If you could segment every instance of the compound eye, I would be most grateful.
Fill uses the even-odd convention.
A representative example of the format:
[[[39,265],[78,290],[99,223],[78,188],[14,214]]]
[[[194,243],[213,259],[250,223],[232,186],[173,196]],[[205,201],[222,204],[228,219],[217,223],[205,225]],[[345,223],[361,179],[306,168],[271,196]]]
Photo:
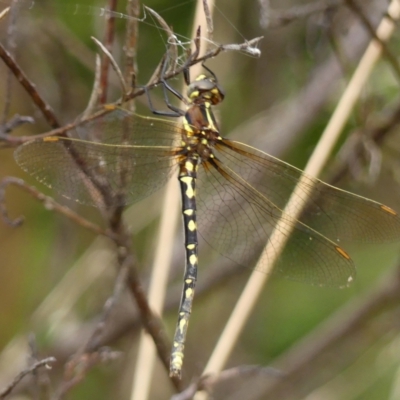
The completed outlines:
[[[223,100],[224,96],[224,92],[213,79],[205,77],[202,75],[193,82],[188,86],[187,94],[190,99],[194,101],[201,99],[211,101],[212,104],[216,104]]]
[[[196,84],[197,88],[200,92],[206,92],[211,91],[216,88],[216,83],[212,81],[209,79],[204,79],[202,80],[197,82],[193,82]]]
[[[194,94],[200,95],[198,94],[211,91],[215,88],[215,83],[214,83],[209,80],[203,79],[199,81],[197,81],[197,80],[191,83],[188,87],[187,94],[189,98],[195,97],[194,96]]]

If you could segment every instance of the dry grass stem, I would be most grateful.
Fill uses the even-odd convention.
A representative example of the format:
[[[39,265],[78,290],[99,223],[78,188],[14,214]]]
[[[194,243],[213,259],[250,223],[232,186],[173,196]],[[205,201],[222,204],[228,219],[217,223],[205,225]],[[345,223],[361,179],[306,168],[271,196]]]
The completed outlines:
[[[282,219],[278,224],[262,254],[259,260],[265,263],[265,256],[269,261],[269,273],[261,274],[254,270],[222,333],[211,357],[204,371],[205,374],[219,372],[225,364],[266,282],[269,277],[276,259],[282,250],[287,240],[280,232],[281,224],[285,226],[285,233],[289,228]],[[328,159],[333,147],[337,140],[374,66],[382,52],[380,45],[376,41],[372,40],[360,62],[351,80],[345,90],[305,169],[306,174],[317,176],[320,172]],[[400,9],[399,1],[393,0],[388,9],[388,13],[392,18],[384,17],[377,30],[377,35],[382,42],[388,40],[394,30],[395,25],[394,20],[399,19]],[[293,218],[297,218],[305,204],[307,199],[303,195],[303,204],[299,204],[296,195],[304,183],[300,180],[287,204],[284,211]],[[206,394],[199,394],[195,400],[205,399]]]

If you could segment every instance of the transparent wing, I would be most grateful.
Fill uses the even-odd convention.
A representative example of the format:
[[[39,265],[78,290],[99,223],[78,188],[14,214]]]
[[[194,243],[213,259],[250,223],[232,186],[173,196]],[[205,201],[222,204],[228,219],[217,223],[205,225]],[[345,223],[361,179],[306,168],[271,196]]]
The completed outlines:
[[[355,268],[352,261],[337,243],[339,237],[348,240],[380,241],[391,240],[400,237],[400,220],[394,211],[378,203],[333,187],[311,177],[307,177],[298,197],[311,196],[299,221],[282,211],[301,176],[301,171],[281,161],[248,146],[226,140],[226,145],[220,145],[215,153],[217,160],[214,166],[209,162],[199,171],[198,188],[198,220],[199,230],[206,241],[226,257],[239,264],[246,266],[252,266],[276,227],[288,238],[284,253],[279,258],[274,271],[287,278],[322,285],[345,286],[355,277]],[[272,242],[265,260],[269,260],[276,250]],[[265,265],[258,265],[261,271],[265,271]]]
[[[177,125],[168,121],[143,117],[121,110],[116,110],[104,116],[81,125],[78,134],[88,139],[53,137],[27,142],[15,151],[15,159],[22,168],[44,184],[53,188],[64,196],[85,204],[98,205],[106,195],[114,199],[118,195],[123,204],[133,203],[149,195],[164,185],[176,166],[182,129]]]
[[[400,234],[400,219],[396,212],[388,207],[374,201],[337,188],[327,184],[306,174],[303,178],[302,190],[299,195],[299,200],[307,196],[307,204],[299,219],[304,224],[321,233],[333,241],[357,241],[369,243],[374,243],[399,240]],[[226,145],[219,148],[217,155],[226,166],[239,175],[251,185],[256,187],[261,194],[275,204],[278,208],[283,209],[304,172],[280,160],[247,145],[241,143],[225,140]]]
[[[394,211],[374,201],[340,190],[309,176],[303,177],[302,191],[297,194],[299,199],[308,198],[307,203],[298,220],[282,211],[303,173],[294,167],[247,145],[223,139],[215,148],[216,162],[205,162],[199,170],[197,195],[199,229],[207,241],[224,255],[237,263],[251,267],[276,227],[288,238],[285,252],[280,258],[276,270],[286,277],[318,284],[345,286],[355,275],[354,265],[347,255],[337,244],[340,239],[373,242],[394,240],[400,236],[400,219]],[[20,166],[40,181],[54,188],[67,197],[88,204],[96,204],[108,196],[120,199],[123,204],[138,201],[162,187],[180,161],[182,129],[174,123],[164,120],[141,117],[122,110],[116,110],[103,117],[84,124],[79,128],[79,138],[48,138],[29,142],[16,149],[15,157]],[[266,260],[276,251],[276,243],[272,243]]]

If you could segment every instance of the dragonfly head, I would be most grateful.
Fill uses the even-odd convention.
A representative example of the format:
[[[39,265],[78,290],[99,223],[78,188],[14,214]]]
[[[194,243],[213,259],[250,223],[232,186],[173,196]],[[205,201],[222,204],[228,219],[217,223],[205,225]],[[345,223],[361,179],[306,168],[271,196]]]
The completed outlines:
[[[213,106],[219,103],[223,100],[225,95],[224,92],[213,77],[209,77],[202,74],[197,77],[188,87],[187,94],[188,98],[195,104],[200,104],[206,102],[210,102]]]

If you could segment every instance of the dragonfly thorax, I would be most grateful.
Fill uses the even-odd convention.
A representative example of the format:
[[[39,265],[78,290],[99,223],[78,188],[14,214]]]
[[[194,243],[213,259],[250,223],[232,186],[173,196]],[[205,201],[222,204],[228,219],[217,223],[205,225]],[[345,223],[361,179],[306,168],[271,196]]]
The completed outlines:
[[[197,162],[201,162],[206,161],[214,157],[213,152],[213,148],[215,144],[215,140],[211,138],[207,139],[210,135],[206,132],[196,132],[195,134],[187,137],[183,140],[184,146],[184,150],[183,154],[187,157],[197,160]],[[212,132],[210,136],[215,136]]]
[[[183,120],[185,134],[183,138],[183,142],[187,152],[199,157],[203,161],[213,157],[213,148],[217,142],[221,139],[218,127],[213,114],[210,108],[207,104],[202,104],[198,105],[193,105],[188,108]]]
[[[201,104],[192,104],[186,111],[184,118],[184,122],[185,128],[188,132],[209,131],[213,131],[219,133],[219,129],[217,123],[210,107],[209,103],[206,102]]]

